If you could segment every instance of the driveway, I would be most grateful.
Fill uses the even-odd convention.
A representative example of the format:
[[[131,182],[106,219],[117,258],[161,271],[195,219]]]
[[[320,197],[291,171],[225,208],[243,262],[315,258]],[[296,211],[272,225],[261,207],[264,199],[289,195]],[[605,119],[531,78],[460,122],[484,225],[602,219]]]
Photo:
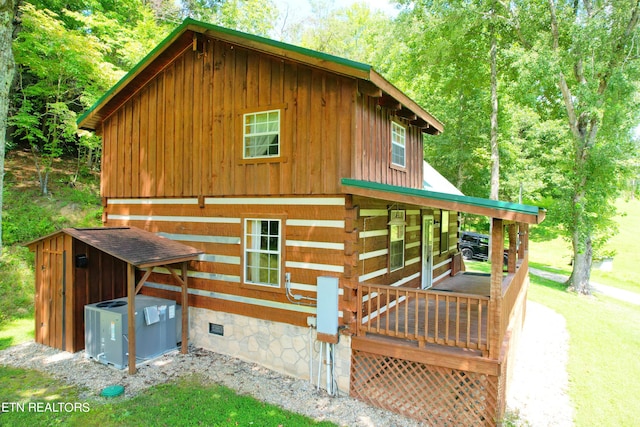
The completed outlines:
[[[610,286],[597,283],[592,281],[591,285],[594,292],[634,304],[640,305],[640,293],[637,293],[621,289]],[[530,267],[529,270],[530,274],[561,283],[566,282],[569,276],[545,271]]]

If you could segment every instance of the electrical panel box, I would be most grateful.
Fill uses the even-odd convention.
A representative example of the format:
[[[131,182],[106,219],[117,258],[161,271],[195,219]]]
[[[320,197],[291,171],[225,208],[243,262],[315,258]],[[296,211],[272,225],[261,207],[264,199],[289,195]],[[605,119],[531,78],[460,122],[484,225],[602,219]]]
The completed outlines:
[[[338,343],[338,322],[339,314],[338,307],[339,279],[335,277],[321,276],[317,278],[317,340],[332,343]]]
[[[86,356],[102,363],[112,365],[120,370],[128,365],[128,302],[126,297],[120,299],[85,305],[85,352]],[[136,358],[144,360],[155,357],[177,348],[177,344],[181,339],[181,307],[175,301],[142,295],[136,295],[135,303]]]

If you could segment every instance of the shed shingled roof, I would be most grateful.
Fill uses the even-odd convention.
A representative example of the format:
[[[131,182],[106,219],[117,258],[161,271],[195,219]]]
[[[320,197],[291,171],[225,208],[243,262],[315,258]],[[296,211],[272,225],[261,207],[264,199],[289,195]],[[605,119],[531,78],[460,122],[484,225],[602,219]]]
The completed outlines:
[[[184,261],[195,260],[203,252],[195,248],[134,227],[101,227],[97,228],[67,228],[60,231],[69,235],[116,258],[140,268],[170,264]],[[47,236],[30,243],[28,245],[47,238]]]

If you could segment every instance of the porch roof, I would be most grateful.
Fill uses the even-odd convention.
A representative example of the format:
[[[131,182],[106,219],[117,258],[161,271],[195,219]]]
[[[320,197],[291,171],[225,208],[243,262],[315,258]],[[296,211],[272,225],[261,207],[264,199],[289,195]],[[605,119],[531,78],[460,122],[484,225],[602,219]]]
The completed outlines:
[[[531,224],[540,224],[545,218],[546,210],[535,206],[488,199],[429,191],[347,178],[341,180],[343,193],[357,195],[396,202],[456,211]]]

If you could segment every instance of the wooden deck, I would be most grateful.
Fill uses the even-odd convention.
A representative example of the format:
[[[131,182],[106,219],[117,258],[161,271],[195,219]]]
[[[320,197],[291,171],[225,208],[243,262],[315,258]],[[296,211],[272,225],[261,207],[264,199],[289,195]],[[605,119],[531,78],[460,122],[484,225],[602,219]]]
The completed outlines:
[[[430,289],[432,290],[454,292],[490,297],[490,274],[468,272],[464,272],[455,276],[447,278],[439,282]]]
[[[455,276],[440,283],[430,290],[424,290],[378,286],[370,285],[366,291],[365,313],[362,324],[365,335],[376,334],[417,341],[420,348],[429,343],[480,351],[486,354],[488,349],[489,299],[490,276],[466,273]]]

